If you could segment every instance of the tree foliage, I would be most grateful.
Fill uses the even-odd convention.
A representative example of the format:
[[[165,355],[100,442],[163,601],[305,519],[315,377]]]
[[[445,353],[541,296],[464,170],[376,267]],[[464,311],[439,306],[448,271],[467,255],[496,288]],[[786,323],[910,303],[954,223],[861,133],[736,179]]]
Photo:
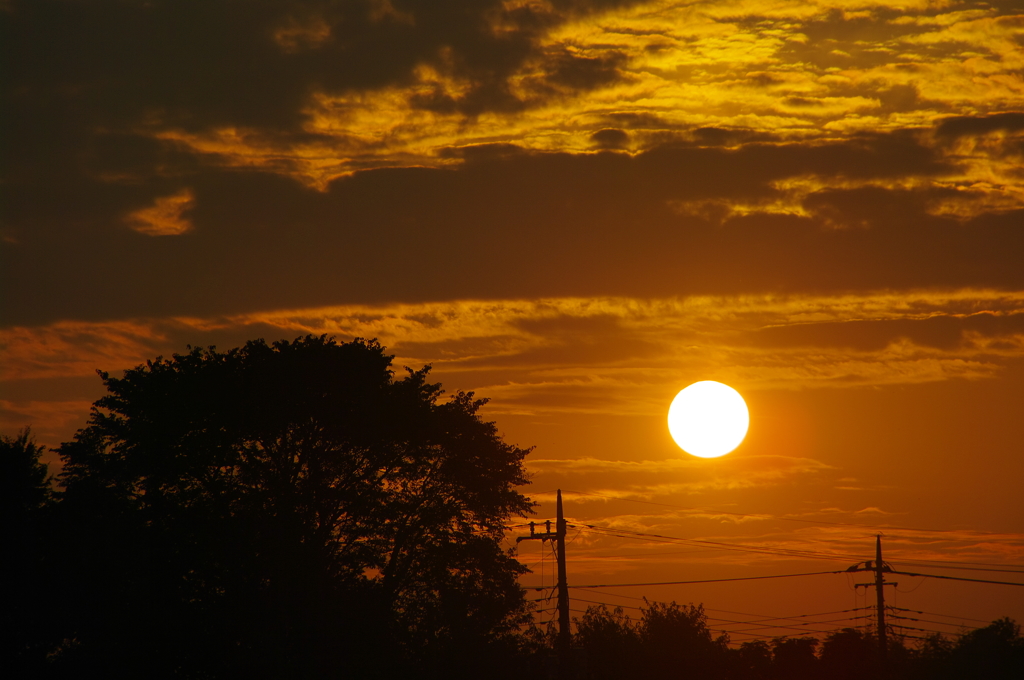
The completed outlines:
[[[442,402],[440,385],[427,382],[429,367],[395,378],[389,357],[377,342],[338,343],[324,337],[305,337],[292,342],[253,342],[227,352],[199,348],[126,371],[122,379],[100,374],[109,393],[96,403],[89,425],[59,450],[64,461],[64,518],[74,527],[71,552],[82,565],[74,595],[73,647],[67,654],[77,665],[128,669],[160,663],[170,676],[337,677],[342,669],[357,678],[388,674],[396,664],[467,658],[508,638],[527,614],[516,578],[525,569],[499,546],[507,518],[529,512],[531,504],[516,488],[527,482],[522,462],[527,451],[503,442],[493,424],[478,418],[483,401],[461,392]]]
[[[41,461],[44,448],[36,444],[27,427],[14,437],[0,435],[0,538],[3,557],[0,561],[0,657],[17,672],[25,672],[46,657],[47,641],[52,638],[48,611],[53,604],[48,596],[46,574],[49,568],[48,559],[52,494],[47,465]]]
[[[952,640],[939,635],[929,636],[911,655],[908,676],[914,680],[959,680],[963,678],[985,678],[989,680],[1009,680],[1024,677],[1024,640],[1021,636],[1020,626],[1008,618],[1001,618],[984,627],[966,632]]]
[[[880,676],[882,671],[876,637],[869,631],[847,628],[827,634],[823,642],[808,636],[746,641],[731,648],[728,635],[713,636],[702,606],[652,602],[643,607],[639,619],[631,619],[620,607],[613,610],[603,605],[589,607],[581,618],[574,619],[577,631],[573,643],[582,653],[583,677],[598,680],[686,680],[839,680]],[[1024,677],[1024,639],[1017,624],[1005,618],[952,639],[935,634],[908,650],[899,636],[889,636],[886,677],[892,680],[972,680],[979,678],[1002,680]]]

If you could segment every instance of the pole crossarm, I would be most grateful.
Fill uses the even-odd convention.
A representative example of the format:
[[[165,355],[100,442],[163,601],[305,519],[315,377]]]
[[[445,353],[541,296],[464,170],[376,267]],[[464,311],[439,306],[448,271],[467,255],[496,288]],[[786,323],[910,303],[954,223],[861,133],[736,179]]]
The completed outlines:
[[[516,538],[517,544],[525,540],[550,540],[555,542],[558,574],[557,590],[558,594],[558,613],[559,627],[556,645],[559,661],[558,672],[561,680],[567,680],[571,675],[571,644],[569,594],[566,571],[566,545],[567,523],[564,517],[561,489],[557,490],[555,531],[552,531],[552,522],[548,520],[544,522],[545,531],[541,533],[536,532],[536,522],[529,522],[530,535]]]
[[[873,582],[855,584],[855,588],[875,586],[876,591],[877,629],[879,660],[879,680],[886,680],[888,673],[887,649],[888,645],[887,636],[887,629],[885,617],[884,586],[897,586],[897,582],[888,582],[884,580],[884,574],[895,574],[904,572],[897,572],[889,565],[883,561],[882,556],[881,534],[877,534],[876,539],[876,559],[857,563],[848,568],[844,573],[859,572],[874,572],[875,578]]]
[[[858,563],[846,569],[843,573],[856,572],[870,571],[874,572],[881,571],[885,573],[904,573],[902,572],[896,572],[888,563],[882,563],[881,569],[876,568],[874,561],[869,560],[864,562]]]
[[[525,540],[558,540],[558,533],[551,530],[551,520],[546,520],[544,524],[546,528],[545,532],[541,533],[536,533],[536,522],[529,522],[530,534],[531,535],[518,537],[515,539],[517,544]]]

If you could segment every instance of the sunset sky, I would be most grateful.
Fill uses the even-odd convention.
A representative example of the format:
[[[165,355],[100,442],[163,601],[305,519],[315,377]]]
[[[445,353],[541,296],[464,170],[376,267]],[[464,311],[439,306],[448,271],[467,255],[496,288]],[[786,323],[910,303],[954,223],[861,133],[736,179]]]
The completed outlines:
[[[594,0],[1,0],[0,37],[3,52],[0,238],[0,430],[9,435],[30,424],[40,444],[55,446],[75,434],[103,389],[95,370],[118,371],[195,346],[230,346],[314,334],[380,339],[401,367],[431,364],[435,381],[491,399],[484,412],[510,443],[536,447],[527,459],[540,520],[554,517],[554,489],[563,489],[570,524],[570,585],[694,580],[840,570],[873,557],[875,534],[882,532],[887,561],[906,571],[1024,583],[1024,13],[1019,0],[738,0],[734,2]],[[866,575],[572,592],[574,598],[639,606],[637,597],[705,603],[715,630],[748,629],[724,621],[840,611],[873,604]],[[691,458],[672,443],[664,419],[675,392],[700,379],[726,382],[747,398],[752,422],[746,442],[722,459]],[[1024,588],[900,576],[886,597],[897,606],[931,613],[907,626],[952,632],[1008,615],[1024,624]],[[552,584],[548,545],[521,543],[530,586]],[[583,524],[709,543],[685,543],[581,530]]]

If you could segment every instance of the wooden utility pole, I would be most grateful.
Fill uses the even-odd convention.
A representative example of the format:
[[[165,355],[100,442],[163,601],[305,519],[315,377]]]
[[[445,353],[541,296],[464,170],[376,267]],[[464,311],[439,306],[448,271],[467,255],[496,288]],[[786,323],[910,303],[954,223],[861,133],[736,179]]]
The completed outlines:
[[[875,574],[875,580],[877,615],[877,630],[880,660],[882,668],[882,677],[886,678],[887,658],[887,634],[885,620],[884,587],[884,570],[892,571],[885,566],[882,559],[881,537],[879,534],[876,538],[876,556],[874,568]]]
[[[564,517],[561,491],[557,489],[555,532],[551,531],[551,520],[545,521],[545,532],[537,533],[534,521],[529,523],[530,535],[516,538],[517,543],[526,540],[551,540],[556,542],[556,554],[558,579],[557,583],[558,599],[559,627],[556,643],[556,650],[558,655],[559,675],[563,680],[571,677],[570,669],[571,657],[571,642],[569,600],[566,566],[566,543],[567,525]]]
[[[875,560],[856,564],[847,569],[848,572],[873,571],[875,575],[874,583],[854,584],[858,587],[869,587],[873,585],[876,590],[877,626],[877,635],[880,667],[879,676],[882,680],[886,680],[888,676],[887,643],[887,632],[885,618],[884,585],[898,585],[894,582],[886,582],[883,574],[894,571],[884,563],[882,558],[881,533],[876,538],[876,555]]]
[[[564,518],[561,491],[557,489],[556,518],[557,560],[558,578],[559,633],[557,643],[561,668],[563,677],[568,677],[566,672],[569,664],[571,639],[570,628],[569,597],[566,570],[566,537],[567,531],[566,522]]]

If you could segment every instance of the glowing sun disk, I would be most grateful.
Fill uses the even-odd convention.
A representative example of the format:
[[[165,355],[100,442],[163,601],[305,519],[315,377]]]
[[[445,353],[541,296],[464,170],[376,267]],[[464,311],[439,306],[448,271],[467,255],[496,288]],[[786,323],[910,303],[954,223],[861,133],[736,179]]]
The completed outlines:
[[[702,381],[692,384],[680,391],[674,399],[668,413],[668,428],[676,443],[685,451],[698,457],[711,458],[722,456],[735,449],[743,441],[749,426],[749,412],[741,395],[734,389],[722,383],[711,381]]]

